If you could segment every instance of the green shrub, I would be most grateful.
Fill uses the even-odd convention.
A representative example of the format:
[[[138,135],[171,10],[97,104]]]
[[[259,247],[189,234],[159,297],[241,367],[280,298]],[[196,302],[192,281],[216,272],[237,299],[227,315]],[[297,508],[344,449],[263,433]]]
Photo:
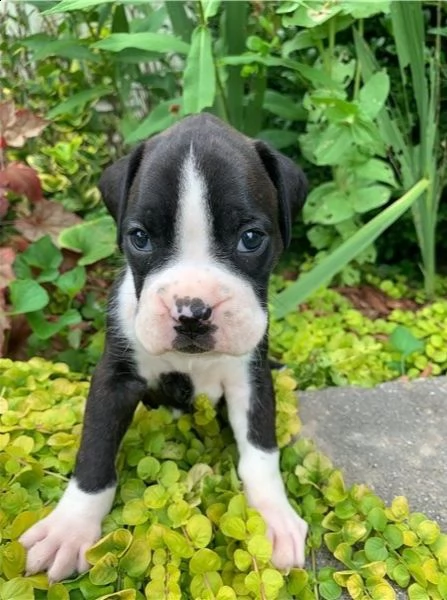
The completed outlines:
[[[271,546],[265,536],[265,524],[257,512],[247,506],[236,472],[236,447],[227,423],[219,419],[206,397],[197,397],[194,413],[181,416],[177,421],[167,409],[138,410],[119,455],[120,482],[113,509],[104,522],[104,536],[86,555],[92,566],[89,572],[69,581],[50,585],[45,574],[25,577],[25,551],[16,539],[35,521],[47,514],[62,492],[74,463],[88,383],[61,363],[52,364],[37,358],[23,364],[0,358],[0,488],[1,492],[0,591],[1,600],[93,600],[180,600],[190,598],[196,600],[312,600],[317,598],[338,600],[344,587],[353,598],[395,599],[393,584],[408,589],[409,598],[443,599],[447,597],[447,535],[441,534],[438,525],[419,513],[412,514],[404,497],[395,498],[389,508],[363,484],[346,489],[341,473],[305,438],[285,447],[300,428],[296,410],[295,381],[288,371],[275,373],[278,408],[277,431],[282,448],[281,467],[290,499],[310,525],[308,544],[312,566],[283,573],[270,566]],[[316,568],[316,551],[323,543],[344,568]]]

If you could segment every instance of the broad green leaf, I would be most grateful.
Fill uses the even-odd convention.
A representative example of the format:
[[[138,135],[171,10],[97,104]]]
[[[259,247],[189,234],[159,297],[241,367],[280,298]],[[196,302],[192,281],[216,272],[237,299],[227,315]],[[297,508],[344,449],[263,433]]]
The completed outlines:
[[[10,314],[19,314],[37,311],[45,307],[49,302],[49,297],[47,291],[35,281],[31,280],[15,280],[10,283],[9,287],[11,302],[13,309]]]
[[[340,597],[342,593],[342,589],[334,580],[328,580],[321,583],[320,582],[319,589],[320,596],[326,600],[336,600]]]
[[[314,292],[325,285],[342,269],[362,251],[375,241],[379,235],[400,217],[420,196],[428,186],[428,180],[422,179],[403,196],[375,217],[348,240],[342,244],[317,266],[309,272],[302,275],[298,281],[290,285],[287,289],[276,296],[273,309],[276,319],[281,317],[293,310]]]
[[[410,579],[410,575],[408,569],[403,564],[399,564],[393,569],[392,573],[392,577],[400,587],[405,588],[408,586]]]
[[[38,268],[44,271],[48,271],[57,270],[63,259],[62,253],[52,241],[50,237],[47,235],[29,245],[27,249],[20,255],[20,258],[25,260],[27,264]]]
[[[292,131],[288,131],[281,129],[267,129],[260,131],[256,138],[263,140],[268,143],[272,145],[275,149],[281,150],[290,146],[297,146],[298,142],[298,138],[296,133]]]
[[[219,9],[221,4],[221,0],[200,0],[201,3],[203,7],[205,22],[207,22],[209,18],[210,18],[214,17],[217,13]]]
[[[340,0],[340,6],[344,14],[348,14],[357,19],[364,19],[382,13],[388,14],[390,11],[390,0],[374,0],[370,1],[348,0]]]
[[[68,271],[67,271],[60,276],[55,283],[58,288],[63,292],[69,296],[72,297],[79,293],[84,286],[86,281],[86,272],[84,266],[78,266]]]
[[[221,567],[221,560],[218,554],[212,550],[205,548],[197,550],[191,558],[189,564],[189,569],[192,574],[202,574],[208,572],[214,571],[218,571]]]
[[[244,540],[247,534],[245,524],[243,520],[240,517],[232,516],[227,513],[222,516],[219,524],[221,531],[227,536],[236,539],[240,540]]]
[[[28,321],[33,331],[40,339],[45,340],[62,331],[64,328],[76,325],[82,321],[82,318],[79,312],[75,309],[68,309],[65,313],[59,316],[54,320],[47,320],[44,314],[40,311],[33,312],[28,314]]]
[[[128,550],[132,542],[132,534],[127,529],[118,529],[109,533],[92,546],[86,553],[86,557],[89,562],[94,565],[100,561],[102,557],[109,553],[114,555],[119,558]]]
[[[166,529],[163,533],[163,539],[166,545],[173,554],[181,558],[189,558],[193,556],[194,552],[192,546],[185,536],[177,532],[172,530]],[[202,549],[197,552],[203,552],[208,549]]]
[[[48,590],[47,600],[70,600],[69,592],[62,583],[51,584]]]
[[[333,225],[344,221],[354,216],[355,212],[352,206],[348,195],[341,190],[335,190],[325,195],[322,201],[313,213],[311,218],[307,217],[307,220],[312,223],[319,223],[327,225]]]
[[[285,26],[297,26],[305,28],[313,28],[321,25],[329,20],[341,11],[341,6],[338,4],[320,3],[316,7],[303,2],[291,16],[285,16],[283,20]]]
[[[403,536],[400,528],[396,525],[391,524],[386,526],[384,532],[383,530],[383,535],[391,549],[396,549],[403,545]]]
[[[306,119],[307,115],[307,111],[302,106],[301,102],[293,100],[289,95],[283,94],[274,90],[265,90],[263,108],[284,119],[294,121],[301,121]]]
[[[378,537],[373,536],[367,539],[365,543],[365,553],[368,560],[372,562],[377,561],[384,561],[388,556],[388,551],[385,544],[384,540]]]
[[[388,96],[390,84],[388,75],[384,72],[378,72],[371,76],[361,89],[359,95],[359,102],[362,112],[371,119],[375,119],[382,109]]]
[[[48,111],[46,117],[51,120],[63,114],[70,114],[85,107],[87,103],[95,101],[104,96],[111,93],[112,88],[105,86],[98,86],[70,95],[70,97],[58,104]]]
[[[212,527],[211,522],[205,515],[193,515],[188,521],[186,525],[186,531],[190,539],[196,548],[203,548],[209,544],[212,537]]]
[[[409,600],[430,600],[430,597],[426,590],[426,589],[417,583],[414,583],[408,587],[408,596]]]
[[[89,572],[90,581],[95,585],[106,585],[115,582],[118,577],[118,573],[117,569],[118,563],[118,558],[112,553],[108,552],[98,560]]]
[[[131,133],[126,136],[126,143],[131,144],[147,138],[168,128],[180,119],[183,115],[182,104],[184,99],[180,98],[175,98],[159,103],[141,123]]]
[[[398,325],[391,334],[389,338],[390,343],[394,349],[401,353],[405,357],[414,352],[423,350],[424,344],[421,340],[417,339],[411,331],[406,327],[402,325]]]
[[[143,576],[149,566],[151,558],[151,551],[145,539],[140,540],[134,539],[126,552],[119,561],[119,568],[126,572],[127,575],[133,578],[139,578]]]
[[[34,592],[31,583],[25,579],[20,577],[17,577],[5,582],[1,585],[0,594],[1,600],[34,600]]]
[[[255,535],[247,541],[247,549],[250,554],[257,560],[263,562],[267,562],[271,559],[272,553],[272,543],[263,535]]]
[[[97,62],[98,58],[83,42],[77,39],[55,39],[45,34],[36,34],[38,35],[28,37],[22,42],[24,46],[30,48],[33,52],[33,59],[36,61],[43,61],[53,56],[74,60],[86,60],[90,62]]]
[[[381,160],[374,158],[372,158],[362,165],[357,166],[355,170],[355,177],[357,178],[377,182],[375,181],[386,183],[394,187],[397,187],[397,183],[392,169],[389,164]]]
[[[215,70],[212,47],[212,39],[210,31],[206,27],[200,26],[194,30],[192,37],[191,46],[186,61],[186,65],[184,73],[183,100],[183,106],[185,114],[198,113],[204,108],[212,106],[215,94]]]
[[[84,254],[79,260],[78,265],[85,266],[94,263],[113,254],[116,248],[116,229],[112,217],[106,216],[97,219],[85,222],[66,229],[59,235],[58,241],[60,246]]]
[[[353,199],[352,205],[356,212],[360,214],[364,213],[382,206],[388,202],[391,192],[390,188],[382,185],[374,185],[366,187],[358,188],[353,190],[351,196]]]
[[[135,48],[142,50],[164,54],[170,52],[182,54],[187,54],[190,49],[188,44],[173,35],[158,33],[146,32],[142,33],[120,33],[112,34],[96,43],[91,47],[112,52],[117,52],[129,48]]]

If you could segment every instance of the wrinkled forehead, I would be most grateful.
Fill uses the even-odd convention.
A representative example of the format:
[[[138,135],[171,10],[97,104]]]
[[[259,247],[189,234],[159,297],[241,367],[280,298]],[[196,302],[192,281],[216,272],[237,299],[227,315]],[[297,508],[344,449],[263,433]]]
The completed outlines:
[[[132,191],[129,212],[145,221],[161,220],[161,222],[176,221],[186,209],[193,217],[198,217],[200,212],[207,212],[209,217],[223,221],[243,221],[255,217],[263,218],[273,222],[277,217],[277,207],[276,192],[254,148],[241,136],[230,137],[211,135],[196,135],[184,136],[178,139],[161,138],[152,147],[148,145],[146,152]]]

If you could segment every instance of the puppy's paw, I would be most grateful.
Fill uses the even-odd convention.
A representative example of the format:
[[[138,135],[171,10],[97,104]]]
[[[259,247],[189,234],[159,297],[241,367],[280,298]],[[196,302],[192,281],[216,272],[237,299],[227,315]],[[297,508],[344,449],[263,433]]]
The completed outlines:
[[[85,553],[99,538],[101,533],[100,522],[81,518],[77,515],[63,514],[56,509],[53,513],[37,523],[24,533],[19,540],[27,550],[26,571],[28,575],[47,570],[49,581],[58,581],[68,577],[75,572],[81,573],[89,569],[89,565],[85,557]]]
[[[305,544],[308,527],[307,523],[296,513],[288,502],[285,497],[284,500],[278,503],[264,502],[259,502],[256,507],[263,517],[266,522],[268,529],[267,533],[273,545],[272,563],[279,569],[289,569],[295,567],[303,567],[305,562]]]

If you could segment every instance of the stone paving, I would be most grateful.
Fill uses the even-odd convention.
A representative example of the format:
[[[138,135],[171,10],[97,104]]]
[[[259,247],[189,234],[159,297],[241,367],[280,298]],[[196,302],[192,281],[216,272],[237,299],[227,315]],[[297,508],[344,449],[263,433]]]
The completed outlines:
[[[396,381],[370,389],[356,388],[330,388],[318,391],[299,393],[300,415],[303,424],[302,435],[313,439],[323,453],[330,457],[335,466],[342,469],[347,484],[364,483],[368,485],[389,504],[396,495],[407,496],[412,511],[420,511],[438,522],[443,530],[447,532],[447,376],[410,382]],[[324,553],[320,558],[322,563],[331,561]],[[408,598],[405,593],[398,592],[398,599]]]

